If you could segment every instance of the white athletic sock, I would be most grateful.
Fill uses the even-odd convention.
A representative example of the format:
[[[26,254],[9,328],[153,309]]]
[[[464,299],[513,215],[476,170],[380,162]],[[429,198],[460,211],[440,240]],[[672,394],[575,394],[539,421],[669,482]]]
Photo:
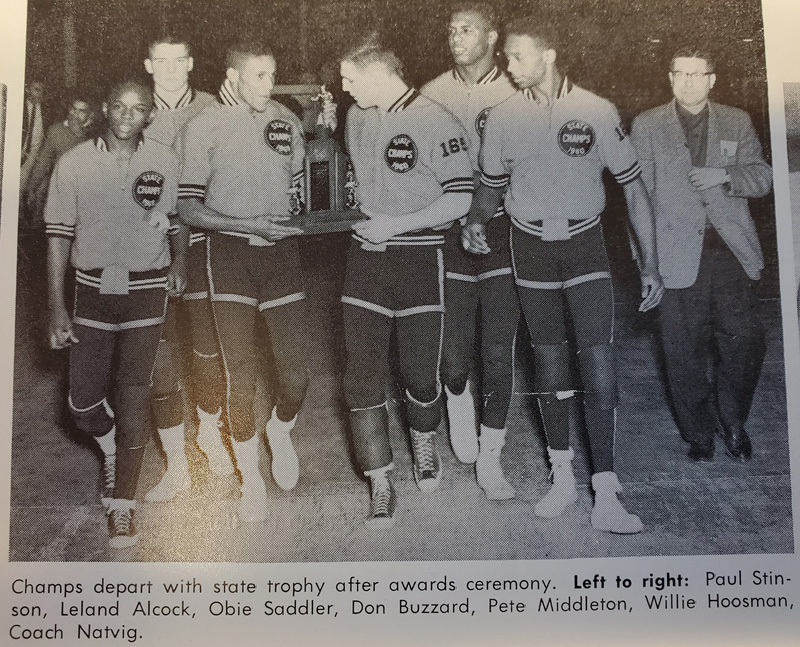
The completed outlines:
[[[114,455],[116,452],[116,443],[115,441],[116,427],[112,426],[111,430],[102,436],[94,436],[94,438],[101,450],[106,455]]]

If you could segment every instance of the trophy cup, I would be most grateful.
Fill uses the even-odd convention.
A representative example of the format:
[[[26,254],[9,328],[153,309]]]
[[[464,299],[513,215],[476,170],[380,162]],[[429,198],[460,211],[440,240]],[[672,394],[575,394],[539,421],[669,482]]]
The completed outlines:
[[[322,85],[319,93],[311,100],[321,104],[315,131],[315,138],[306,145],[303,200],[306,212],[300,216],[302,223],[298,223],[306,233],[323,233],[348,230],[353,222],[363,219],[363,215],[357,210],[355,194],[356,183],[352,167],[349,160],[335,140],[330,136],[331,126],[325,119],[325,108],[330,106],[334,96]]]

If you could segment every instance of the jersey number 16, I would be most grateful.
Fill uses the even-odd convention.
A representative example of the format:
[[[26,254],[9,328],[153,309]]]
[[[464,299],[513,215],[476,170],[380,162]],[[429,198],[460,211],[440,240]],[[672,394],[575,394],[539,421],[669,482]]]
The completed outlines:
[[[456,153],[462,150],[466,151],[468,147],[464,137],[456,138],[451,139],[447,142],[441,142],[440,145],[443,151],[443,157],[448,157],[452,153]]]

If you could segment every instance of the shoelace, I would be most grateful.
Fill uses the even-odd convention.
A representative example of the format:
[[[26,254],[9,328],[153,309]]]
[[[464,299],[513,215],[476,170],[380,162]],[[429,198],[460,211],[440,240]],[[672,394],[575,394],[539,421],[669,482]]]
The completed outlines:
[[[130,533],[131,515],[130,510],[126,509],[121,509],[117,510],[112,510],[112,520],[115,531],[118,535],[127,535]]]
[[[115,475],[116,457],[115,453],[110,455],[105,455],[103,463],[103,480],[104,496],[112,496],[115,485]]]
[[[414,437],[414,442],[415,456],[420,473],[424,474],[435,471],[434,450],[434,446],[432,434],[418,433]]]
[[[373,481],[373,517],[386,517],[390,516],[390,509],[391,491],[388,483]]]

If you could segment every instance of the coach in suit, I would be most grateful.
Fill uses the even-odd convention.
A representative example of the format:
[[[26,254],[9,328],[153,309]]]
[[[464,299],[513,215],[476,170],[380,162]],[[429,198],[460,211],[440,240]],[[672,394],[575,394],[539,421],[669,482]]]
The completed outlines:
[[[764,160],[760,144],[748,115],[740,110],[707,100],[716,80],[712,58],[695,51],[681,51],[672,59],[669,77],[675,100],[641,114],[633,122],[632,134],[654,210],[659,268],[666,288],[659,314],[667,377],[680,433],[691,444],[688,455],[694,461],[709,461],[713,458],[715,429],[721,430],[729,457],[745,461],[751,457],[751,442],[744,428],[764,355],[765,343],[754,287],[765,264],[747,199],[764,195],[771,189],[771,169]],[[709,363],[713,360],[714,366],[709,379]],[[712,339],[717,351],[712,355]]]

